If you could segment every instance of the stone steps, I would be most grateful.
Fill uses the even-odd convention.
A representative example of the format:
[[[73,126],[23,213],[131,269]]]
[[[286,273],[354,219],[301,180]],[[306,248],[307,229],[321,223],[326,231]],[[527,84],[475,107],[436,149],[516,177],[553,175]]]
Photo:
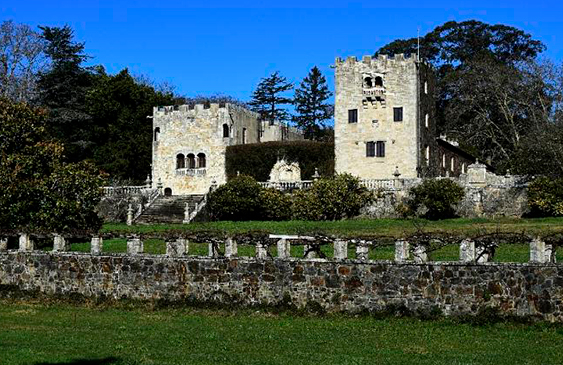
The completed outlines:
[[[170,223],[182,223],[184,219],[184,213],[186,202],[189,205],[190,211],[194,211],[196,203],[200,204],[203,199],[204,195],[183,195],[181,196],[162,196],[156,199],[151,206],[142,213],[135,221],[136,224]]]

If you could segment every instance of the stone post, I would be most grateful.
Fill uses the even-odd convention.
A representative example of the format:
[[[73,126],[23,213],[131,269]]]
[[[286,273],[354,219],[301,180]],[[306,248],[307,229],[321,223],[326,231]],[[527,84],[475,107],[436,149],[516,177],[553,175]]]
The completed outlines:
[[[414,262],[419,263],[423,263],[428,261],[427,249],[426,246],[420,245],[419,245],[414,248],[413,255]]]
[[[546,254],[546,246],[544,241],[543,241],[538,237],[533,239],[530,242],[530,262],[541,263],[542,263],[546,262],[545,258]]]
[[[152,185],[150,174],[148,175],[147,176],[147,177],[145,181],[145,187],[146,189],[150,189]]]
[[[557,251],[553,250],[553,245],[551,244],[545,244],[545,249],[544,254],[545,252],[545,257],[544,262],[547,263],[556,263],[556,252]]]
[[[0,251],[6,251],[8,246],[8,238],[0,238]]]
[[[231,238],[227,238],[225,242],[225,256],[229,258],[238,256],[238,248],[236,240],[235,240]]]
[[[408,260],[409,258],[409,245],[408,241],[402,240],[397,240],[395,243],[395,261],[398,262],[404,262]]]
[[[64,237],[58,234],[54,234],[53,243],[53,252],[62,252],[69,251],[69,246],[66,241]]]
[[[131,226],[133,222],[133,211],[132,204],[129,204],[127,211],[127,217],[126,224],[129,226]]]
[[[312,251],[313,247],[312,245],[305,244],[304,247],[304,258],[308,259],[312,259],[317,258],[317,252],[313,250]]]
[[[347,259],[348,251],[348,242],[344,240],[335,240],[334,245],[334,249],[333,258],[336,260],[343,260]]]
[[[476,255],[477,263],[485,263],[489,261],[489,254],[484,252],[486,251],[486,248],[484,246],[480,246],[476,248]]]
[[[184,211],[184,215],[183,224],[189,224],[190,222],[190,213],[189,204],[190,203],[186,202]]]
[[[91,242],[91,254],[94,255],[99,255],[102,253],[103,247],[103,238],[99,237],[92,237]]]
[[[475,242],[469,239],[465,239],[461,241],[460,246],[460,261],[463,262],[474,262],[475,260]]]
[[[259,259],[263,260],[267,258],[267,249],[265,245],[261,243],[257,243],[256,246],[256,258]]]
[[[34,247],[33,241],[30,238],[28,234],[24,233],[22,233],[19,238],[19,251],[33,251]]]
[[[173,241],[167,241],[166,244],[166,255],[170,257],[180,257],[185,255],[186,253],[186,247],[187,247],[185,239],[180,238]]]
[[[208,243],[208,256],[212,258],[216,258],[219,257],[218,245],[215,243],[212,242]]]
[[[142,254],[144,251],[144,245],[141,239],[137,238],[128,238],[127,243],[127,253],[130,254]]]
[[[290,257],[291,256],[290,251],[291,246],[289,240],[283,238],[277,241],[277,257],[280,258],[285,259]]]
[[[357,260],[366,261],[368,260],[369,251],[369,247],[362,241],[361,241],[356,244],[356,258]]]

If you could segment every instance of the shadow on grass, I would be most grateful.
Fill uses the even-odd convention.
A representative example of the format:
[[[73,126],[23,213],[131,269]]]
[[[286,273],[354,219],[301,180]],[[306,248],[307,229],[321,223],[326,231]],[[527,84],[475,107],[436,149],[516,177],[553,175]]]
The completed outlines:
[[[124,363],[119,359],[114,357],[109,357],[102,359],[80,359],[74,360],[70,362],[46,362],[36,363],[33,365],[105,365],[120,364]]]

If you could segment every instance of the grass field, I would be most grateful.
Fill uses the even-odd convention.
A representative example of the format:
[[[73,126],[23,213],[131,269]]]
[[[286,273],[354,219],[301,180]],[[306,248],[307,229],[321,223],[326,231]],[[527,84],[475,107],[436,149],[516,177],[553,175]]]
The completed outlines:
[[[275,314],[259,311],[240,310],[235,312],[188,309],[147,309],[93,308],[63,304],[52,305],[24,303],[0,300],[0,364],[265,364],[529,364],[559,364],[563,362],[563,327],[544,324],[529,325],[510,323],[501,323],[479,326],[457,323],[449,319],[426,321],[409,318],[388,318],[329,316],[293,316],[287,313]]]

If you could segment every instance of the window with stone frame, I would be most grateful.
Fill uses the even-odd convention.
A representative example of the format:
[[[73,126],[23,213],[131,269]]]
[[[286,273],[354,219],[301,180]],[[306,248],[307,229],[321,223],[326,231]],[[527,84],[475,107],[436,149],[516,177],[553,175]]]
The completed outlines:
[[[403,107],[394,107],[393,110],[393,120],[396,122],[402,122],[403,120]]]
[[[385,157],[385,142],[383,141],[368,141],[370,142],[366,142],[366,157]]]
[[[197,156],[197,167],[200,168],[205,168],[206,166],[206,155],[203,153],[199,153]]]
[[[195,155],[191,153],[186,156],[187,168],[191,169],[195,169],[196,167],[196,162]]]
[[[230,134],[229,128],[228,124],[224,123],[226,124],[223,124],[223,138],[229,138]]]
[[[158,141],[159,136],[160,132],[160,128],[158,127],[157,126],[154,130],[154,141]]]
[[[349,110],[348,111],[348,123],[357,123],[358,121],[358,110],[356,109],[351,109]]]
[[[373,141],[371,141],[366,143],[366,157],[375,157],[376,153],[376,143]]]
[[[183,154],[178,154],[176,157],[176,169],[180,169],[185,168],[185,158]]]

